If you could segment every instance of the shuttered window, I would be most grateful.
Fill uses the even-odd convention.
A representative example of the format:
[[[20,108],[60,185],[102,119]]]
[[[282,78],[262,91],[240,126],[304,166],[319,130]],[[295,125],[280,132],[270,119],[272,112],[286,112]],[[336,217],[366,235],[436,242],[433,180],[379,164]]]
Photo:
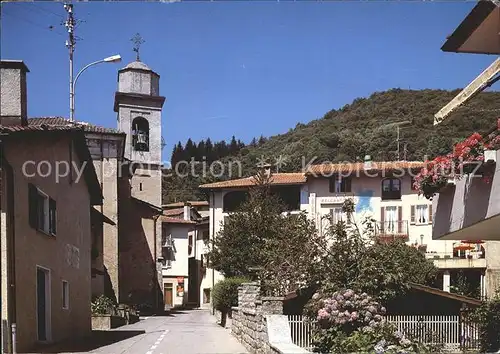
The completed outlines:
[[[56,235],[57,229],[57,212],[56,201],[48,196],[34,185],[32,184],[28,184],[28,189],[29,199],[28,203],[29,209],[29,221],[30,227],[48,234]]]

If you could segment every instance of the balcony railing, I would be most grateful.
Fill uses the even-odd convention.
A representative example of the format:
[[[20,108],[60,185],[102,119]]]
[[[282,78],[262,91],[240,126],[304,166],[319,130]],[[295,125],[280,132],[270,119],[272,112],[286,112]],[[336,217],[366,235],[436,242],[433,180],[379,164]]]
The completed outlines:
[[[394,240],[398,239],[399,240],[408,241],[409,237],[408,220],[393,220],[395,221],[375,222],[375,234],[378,238],[386,240]]]
[[[425,253],[425,257],[429,259],[481,259],[485,258],[485,252],[483,251],[471,251],[466,254],[464,253],[458,254],[460,255],[449,252],[436,252],[430,251]]]

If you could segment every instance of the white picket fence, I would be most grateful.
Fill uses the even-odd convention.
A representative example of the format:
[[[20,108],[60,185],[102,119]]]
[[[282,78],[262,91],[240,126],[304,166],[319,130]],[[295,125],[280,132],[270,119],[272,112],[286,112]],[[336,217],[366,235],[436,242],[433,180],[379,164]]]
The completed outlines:
[[[413,339],[426,344],[443,344],[445,349],[452,351],[459,349],[477,349],[479,345],[478,340],[479,340],[478,329],[473,323],[468,323],[461,321],[459,316],[386,316],[387,321],[394,324],[400,332]],[[302,315],[289,315],[288,317],[292,335],[292,339],[296,345],[306,349],[312,349],[312,340],[311,335],[314,322],[304,321]]]

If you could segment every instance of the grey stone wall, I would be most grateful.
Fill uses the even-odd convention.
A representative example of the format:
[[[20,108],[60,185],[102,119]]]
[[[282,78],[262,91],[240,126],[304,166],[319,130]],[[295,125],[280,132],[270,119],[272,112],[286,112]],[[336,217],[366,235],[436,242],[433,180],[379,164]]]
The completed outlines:
[[[232,308],[232,320],[231,329],[232,333],[245,347],[251,353],[261,354],[274,353],[278,352],[269,345],[265,316],[271,314],[283,314],[283,298],[276,297],[270,298],[260,296],[260,287],[258,283],[245,283],[239,288],[238,295],[238,307]]]

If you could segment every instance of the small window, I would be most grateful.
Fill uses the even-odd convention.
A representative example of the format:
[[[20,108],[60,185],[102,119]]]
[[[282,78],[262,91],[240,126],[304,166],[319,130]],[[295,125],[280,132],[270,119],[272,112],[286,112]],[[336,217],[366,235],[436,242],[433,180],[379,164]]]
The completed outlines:
[[[189,235],[188,238],[188,256],[191,256],[192,255],[193,247],[193,235]]]
[[[349,177],[333,176],[335,177],[330,178],[329,185],[329,192],[332,193],[350,193],[351,191],[351,178]]]
[[[395,178],[387,178],[382,181],[382,200],[396,200],[401,199],[401,182],[399,179]]]
[[[57,214],[56,201],[50,198],[49,196],[32,184],[29,184],[29,221],[31,227],[48,234],[56,236]]]
[[[67,281],[63,280],[62,283],[62,308],[65,309],[69,309],[69,284]]]
[[[139,183],[139,190],[142,191],[143,189],[142,183]]]
[[[412,205],[411,208],[411,223],[417,225],[428,224],[432,222],[432,209],[431,205]]]

